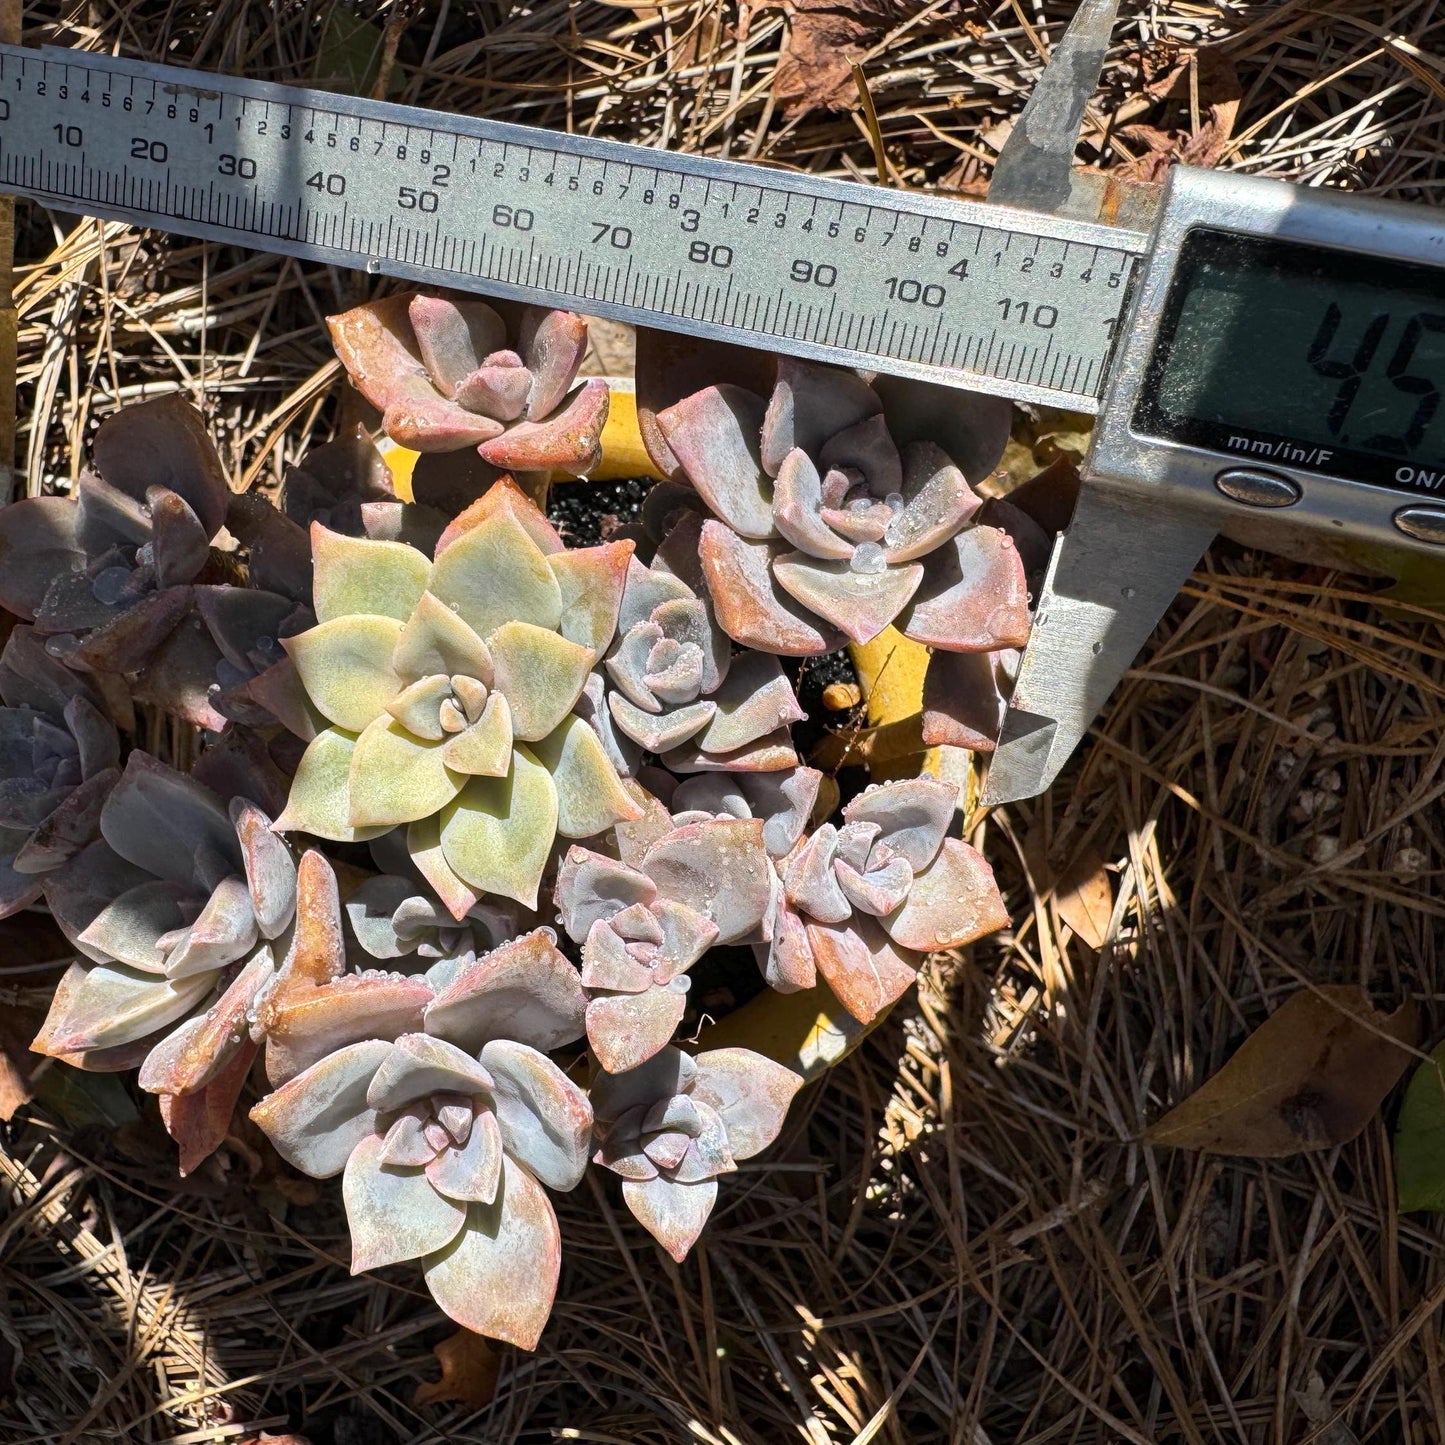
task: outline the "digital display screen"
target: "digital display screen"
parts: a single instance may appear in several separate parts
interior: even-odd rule
[[[1405,491],[1445,495],[1445,269],[1197,227],[1186,236],[1132,424],[1136,432],[1232,455],[1253,464],[1322,472]]]

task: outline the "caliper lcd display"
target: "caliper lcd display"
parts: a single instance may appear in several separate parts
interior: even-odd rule
[[[1132,423],[1136,433],[1199,447],[1262,464],[1316,471],[1406,491],[1445,493],[1445,269],[1197,226],[1186,235]]]

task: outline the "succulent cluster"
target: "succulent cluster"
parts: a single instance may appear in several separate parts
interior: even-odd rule
[[[94,461],[68,491],[0,510],[0,600],[17,618],[0,657],[0,916],[43,904],[75,950],[34,1047],[81,1069],[137,1069],[190,1172],[223,1143],[246,1091],[260,1093],[249,1114],[289,1164],[317,1178],[340,1177],[356,1272],[417,1260],[440,1307],[468,1328],[530,1348],[546,1325],[562,1251],[551,1192],[575,1189],[591,1162],[619,1178],[624,1203],[675,1259],[683,1259],[712,1213],[720,1179],[777,1138],[801,1076],[749,1047],[709,1048],[694,976],[746,969],[753,990],[805,991],[869,1024],[906,990],[930,951],[964,945],[1008,921],[987,863],[956,832],[956,790],[926,775],[851,792],[799,759],[794,663],[896,625],[949,660],[931,681],[924,726],[947,741],[984,746],[1027,614],[1028,519],[972,490],[1000,439],[988,414],[971,435],[945,392],[931,433],[925,393],[783,360],[752,390],[731,370],[698,387],[678,368],[671,397],[641,396],[646,434],[664,472],[639,525],[593,547],[569,548],[544,512],[547,477],[593,467],[608,403],[604,382],[575,382],[587,328],[567,314],[419,293],[369,303],[330,321],[339,356],[391,440],[424,453],[411,496],[401,496],[365,428],[315,449],[288,470],[278,507],[257,493],[233,495],[198,412],[174,396],[119,410],[95,434]],[[178,754],[146,752],[134,736],[154,707],[196,724]]]

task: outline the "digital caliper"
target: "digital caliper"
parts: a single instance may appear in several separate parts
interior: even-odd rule
[[[74,211],[428,283],[471,289],[1099,415],[1073,523],[1056,541],[984,796],[993,803],[1033,795],[1051,782],[1215,535],[1223,531],[1269,548],[1397,575],[1408,558],[1445,557],[1445,227],[1431,211],[1249,177],[1177,167],[1164,187],[1118,187],[1070,168],[1085,103],[1096,85],[1115,0],[1085,0],[1002,151],[987,203],[954,200],[82,52],[0,46],[0,189]]]

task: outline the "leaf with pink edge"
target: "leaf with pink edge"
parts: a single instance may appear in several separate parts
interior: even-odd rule
[[[610,395],[607,383],[598,377],[586,380],[564,399],[559,408],[543,419],[520,422],[478,447],[482,458],[493,465],[513,472],[561,469],[583,476],[597,465],[601,455],[600,438],[609,413]]]
[[[399,1037],[378,1068],[368,1088],[367,1105],[381,1113],[389,1113],[439,1093],[452,1093],[471,1096],[488,1092],[495,1086],[491,1072],[467,1052],[443,1039],[427,1033],[411,1033]]]
[[[560,535],[531,498],[510,475],[497,475],[496,480],[446,527],[436,545],[434,555],[438,557],[463,536],[499,513],[504,513],[517,523],[542,553],[549,557],[564,551],[565,547]]]
[[[642,1064],[670,1043],[686,1012],[687,990],[683,987],[651,987],[639,994],[616,994],[591,998],[587,1010],[587,1038],[599,1065],[609,1073],[624,1072]]]
[[[841,537],[829,527],[820,514],[823,505],[822,482],[817,466],[802,448],[795,448],[783,458],[777,474],[773,507],[773,518],[778,532],[795,547],[814,557],[847,561],[853,555],[853,544]]]
[[[314,562],[313,605],[319,623],[356,615],[380,615],[405,623],[426,589],[432,565],[423,553],[404,543],[346,536],[313,522],[310,534]]]
[[[817,969],[847,1011],[862,1024],[869,1024],[913,984],[924,958],[895,944],[868,914],[856,914],[844,924],[806,923],[807,936]]]
[[[366,1094],[373,1077],[392,1047],[388,1042],[372,1039],[345,1045],[295,1076],[251,1109],[250,1117],[267,1135],[278,1152],[290,1165],[315,1178],[327,1178],[341,1173],[354,1147],[375,1132],[376,1112],[366,1104]]]
[[[573,942],[583,943],[595,922],[609,920],[624,909],[637,904],[650,905],[658,896],[656,884],[643,873],[616,860],[582,847],[569,848],[560,866],[554,891],[554,899],[564,928]]]
[[[954,653],[939,650],[931,655],[924,681],[922,739],[926,746],[955,746],[981,752],[994,752],[1007,704],[1000,677],[1000,657],[1016,657],[1017,653]]]
[[[65,993],[63,1014],[48,1016],[43,1033],[46,1043],[45,1052],[56,1055],[110,1048],[141,1039],[181,1019],[213,989],[214,975],[199,975],[176,981],[116,964],[93,964]]]
[[[786,656],[815,656],[840,648],[846,639],[840,631],[803,611],[775,585],[772,568],[773,560],[787,551],[780,543],[748,542],[722,523],[710,520],[701,527],[700,558],[719,626],[741,645]]]
[[[171,952],[167,961],[167,974],[173,981],[198,973],[214,975],[216,970],[250,952],[257,942],[258,932],[248,889],[243,879],[233,876],[221,880],[212,892],[198,916],[185,932],[184,938]]]
[[[481,1048],[480,1059],[496,1080],[492,1095],[506,1153],[524,1166],[546,1186],[562,1191],[572,1190],[580,1182],[588,1161],[594,1114],[585,1093],[567,1078],[560,1068],[537,1049],[511,1039],[496,1038]]]
[[[432,990],[424,978],[378,972],[345,974],[321,986],[298,986],[283,991],[280,983],[263,1007],[266,1042],[266,1075],[273,1084],[282,1084],[343,1047],[359,1041],[391,1040],[420,1029],[423,1011],[432,998]]]
[[[663,766],[676,774],[716,771],[752,773],[768,773],[794,768],[800,763],[793,745],[790,730],[785,726],[730,753],[715,753],[704,751],[693,742],[669,752],[660,759]]]
[[[686,905],[718,926],[718,944],[736,941],[759,927],[770,902],[771,866],[762,845],[762,823],[757,820],[722,819],[685,825],[660,839],[648,852],[642,868],[663,896]]]
[[[1027,580],[1019,550],[1007,534],[994,527],[978,525],[959,534],[948,545],[929,555],[927,579],[901,620],[901,629],[907,637],[947,651],[972,652],[1025,646],[1030,627]]]
[[[441,843],[447,862],[461,879],[482,892],[498,893],[534,909],[541,877],[557,833],[558,799],[550,774],[530,751],[518,744],[513,750],[511,769],[504,778],[471,777],[459,794],[441,812]]]
[[[779,888],[767,923],[768,941],[753,947],[767,985],[780,993],[787,994],[812,989],[817,985],[817,969],[804,920],[790,905],[783,892]]]
[[[727,384],[703,388],[658,414],[657,425],[690,483],[720,520],[741,536],[761,540],[774,535],[771,486],[760,459],[758,440],[766,407],[761,398],[741,388]]]
[[[480,717],[461,732],[450,736],[443,742],[441,757],[446,766],[459,775],[493,777],[504,777],[510,768],[514,736],[511,710],[506,697],[500,692],[493,692],[488,697]]]
[[[755,1156],[774,1141],[781,1130],[792,1101],[804,1082],[802,1077],[778,1063],[746,1048],[735,1047],[701,1052],[696,1057],[697,1077],[692,1096],[719,1112],[727,1131],[729,1149],[735,1159],[742,1160]]]
[[[903,904],[883,920],[883,927],[900,946],[924,952],[961,947],[1008,925],[1009,917],[989,864],[979,852],[958,839],[945,839],[938,857],[915,878],[914,884]]]
[[[624,1200],[633,1215],[675,1261],[682,1263],[700,1235],[716,1202],[718,1186],[715,1177],[691,1184],[676,1183],[664,1176],[646,1180],[623,1180],[622,1191]]]
[[[455,397],[462,384],[482,363],[485,358],[506,346],[506,327],[502,319],[492,307],[477,299],[456,300],[416,293],[407,304],[407,316],[423,362],[434,384],[446,396]]]
[[[441,551],[433,567],[431,591],[485,639],[505,623],[519,622],[554,631],[561,618],[561,590],[545,556],[509,510],[498,509]]]
[[[623,735],[648,751],[664,753],[682,746],[704,729],[713,719],[717,710],[713,701],[705,700],[657,714],[644,711],[632,703],[619,691],[607,695],[607,708],[612,720]]]
[[[959,804],[957,788],[926,774],[922,776],[871,787],[854,797],[842,811],[845,822],[876,823],[880,830],[877,841],[886,844],[904,857],[915,872],[924,870],[936,857]]]
[[[460,920],[480,901],[481,893],[463,881],[447,863],[441,841],[441,821],[439,815],[412,823],[405,831],[405,848],[411,861],[454,918]]]
[[[159,1101],[161,1117],[167,1131],[178,1145],[178,1172],[183,1178],[194,1172],[224,1141],[230,1132],[233,1115],[258,1049],[257,1045],[245,1039],[213,1078],[199,1090],[188,1095],[162,1094]]]
[[[904,506],[889,523],[882,539],[888,563],[895,564],[924,557],[956,534],[973,517],[983,503],[970,487],[964,475],[940,448],[928,443],[914,443],[906,449],[902,489]]]
[[[424,1269],[427,1286],[439,1306],[453,1321],[481,1335],[506,1341],[528,1350],[535,1348],[550,1312],[560,1270],[561,1250],[559,1230],[553,1208],[540,1184],[520,1165],[504,1157],[501,1187],[493,1204],[471,1203],[463,1229],[447,1248],[427,1260]]]
[[[727,676],[712,696],[717,712],[698,739],[699,749],[711,753],[732,753],[783,727],[806,717],[780,664],[775,656],[748,652],[735,657]]]
[[[854,372],[783,356],[778,359],[776,384],[770,397],[761,429],[761,463],[768,474],[775,477],[783,460],[795,447],[815,456],[828,439],[883,410],[876,392]]]
[[[451,1243],[464,1225],[467,1208],[437,1193],[423,1169],[398,1167],[380,1162],[384,1141],[374,1133],[361,1138],[346,1161],[343,1179],[343,1196],[352,1243],[352,1275],[436,1252]]]
[[[582,1037],[585,1030],[585,999],[577,969],[560,953],[551,937],[544,930],[536,930],[504,944],[463,967],[425,1010],[425,1031],[474,1054],[495,1039],[510,1039],[547,1052]]]
[[[854,642],[869,642],[894,620],[917,591],[924,578],[924,565],[915,562],[886,567],[874,572],[854,570],[849,563],[819,560],[795,551],[773,559],[773,576],[782,589],[812,612],[830,622]]]
[[[424,366],[408,314],[409,296],[393,295],[326,318],[334,350],[353,382],[371,404],[381,410],[411,381],[424,378]]]
[[[586,322],[574,313],[529,306],[523,311],[517,348],[534,379],[526,411],[530,420],[546,418],[557,409],[571,386],[586,352],[588,329]]]
[[[563,637],[600,655],[610,645],[617,627],[620,606],[635,545],[631,540],[622,540],[553,554],[547,559],[560,588],[562,609],[559,626]]]
[[[451,1199],[464,1202],[493,1203],[500,1186],[504,1154],[500,1127],[495,1114],[488,1109],[482,1109],[474,1115],[466,1144],[447,1148],[425,1165],[427,1177],[438,1192]]]

